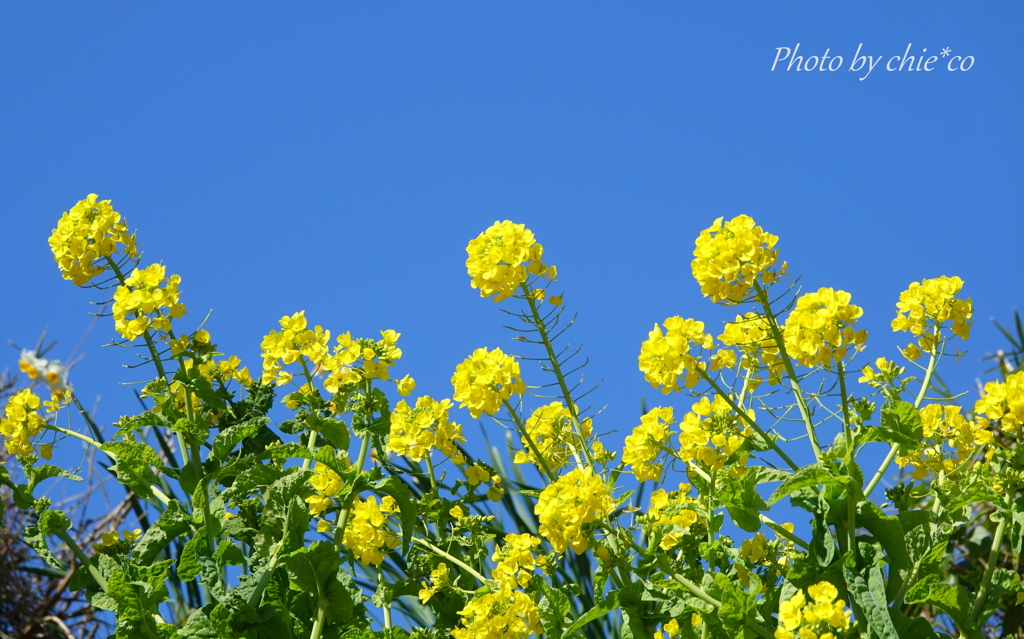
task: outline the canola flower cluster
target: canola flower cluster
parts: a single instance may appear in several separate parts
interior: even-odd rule
[[[759,280],[766,286],[778,281],[786,272],[786,262],[779,262],[777,252],[774,247],[779,237],[764,232],[749,216],[741,215],[725,223],[719,218],[708,228],[702,231],[696,241],[691,266],[693,275],[701,287],[701,293],[717,303],[737,304],[747,299],[755,282]]]
[[[655,407],[641,417],[641,422],[624,441],[622,461],[630,466],[633,473],[639,481],[650,480],[659,481],[663,470],[663,465],[656,462],[670,438],[670,428],[674,420],[672,407]]]
[[[975,413],[997,423],[1002,431],[1019,435],[1024,424],[1024,371],[1018,371],[1006,377],[1004,382],[993,381],[985,384],[982,396],[975,404]]]
[[[520,376],[520,367],[514,356],[507,355],[499,348],[492,349],[478,348],[465,360],[457,366],[451,381],[454,388],[453,400],[460,402],[460,407],[467,407],[473,418],[479,418],[481,414],[493,415],[499,411],[502,405],[513,393],[518,394],[525,392],[525,386]]]
[[[171,320],[180,318],[186,313],[186,308],[179,300],[180,275],[165,277],[166,269],[162,264],[153,264],[144,269],[135,269],[116,290],[112,310],[116,330],[126,340],[133,341],[151,327],[166,332],[171,330]]]
[[[388,517],[398,512],[399,508],[391,496],[383,496],[379,505],[373,495],[364,500],[359,500],[353,504],[350,519],[345,529],[343,541],[346,547],[351,550],[355,559],[364,565],[380,566],[389,552],[401,544],[399,537],[387,524]]]
[[[137,259],[138,255],[134,233],[129,233],[126,223],[111,205],[111,200],[97,201],[97,194],[90,194],[67,212],[63,213],[49,239],[51,249],[63,277],[78,286],[84,285],[106,270],[105,259],[121,250],[127,256]]]
[[[29,389],[24,389],[11,397],[6,407],[4,415],[0,420],[0,433],[4,436],[8,453],[12,455],[31,455],[34,451],[31,440],[41,432],[46,422],[38,412],[41,405],[40,398]],[[44,458],[49,458],[49,454],[43,454]]]
[[[935,333],[948,322],[952,333],[964,340],[968,340],[972,321],[972,300],[956,298],[963,285],[961,278],[943,276],[938,278],[924,279],[919,283],[915,281],[902,293],[897,304],[898,314],[892,322],[893,331],[907,331],[918,337],[917,343],[908,345],[903,353],[910,359],[916,359],[923,352],[930,352],[934,346]]]
[[[319,517],[333,504],[333,500],[338,494],[344,484],[342,478],[333,470],[322,464],[317,464],[314,468],[315,475],[309,479],[310,483],[317,492],[304,500],[309,506],[309,512],[314,517]],[[329,523],[321,519],[318,523],[318,532],[324,532],[330,528]]]
[[[521,437],[522,450],[517,451],[513,461],[518,464],[531,462],[540,468],[546,467],[555,473],[566,465],[573,445],[574,434],[571,413],[561,401],[555,401],[534,410],[524,425],[527,437]],[[583,436],[589,438],[592,432],[592,421],[588,418],[579,422]],[[535,452],[540,454],[539,460]]]
[[[663,533],[658,546],[663,550],[668,551],[677,546],[691,527],[700,519],[696,511],[697,501],[688,496],[691,490],[691,486],[681,482],[676,491],[669,492],[662,489],[655,490],[651,495],[648,509],[645,520],[652,530],[659,530]]]
[[[854,329],[854,324],[863,312],[860,307],[850,304],[851,295],[844,291],[837,291],[831,288],[821,288],[817,291],[800,296],[782,330],[787,353],[798,363],[809,368],[819,366],[830,369],[850,355],[850,347],[859,350],[863,348],[867,339],[867,332]]]
[[[525,588],[536,570],[548,570],[549,564],[546,557],[538,557],[533,553],[542,541],[529,534],[510,534],[505,536],[503,546],[497,547],[492,557],[496,564],[490,577],[498,583],[498,589],[472,599],[459,613],[463,620],[463,626],[452,630],[452,636],[456,639],[523,639],[531,634],[541,632],[539,612],[533,601],[521,588]]]
[[[914,468],[912,475],[915,480],[922,480],[930,470],[934,475],[944,471],[947,478],[951,478],[958,466],[970,458],[980,446],[991,443],[995,441],[984,420],[971,421],[961,414],[961,406],[931,404],[920,409],[922,424],[923,442],[917,449],[895,459],[901,468],[909,464]],[[947,453],[946,445],[953,450]]]
[[[534,234],[522,225],[507,221],[496,222],[468,244],[466,267],[471,278],[471,287],[479,289],[482,297],[494,297],[494,302],[500,302],[515,294],[518,288],[528,280],[531,275],[540,276],[553,281],[558,273],[556,267],[543,264],[543,248],[535,239]]]
[[[837,600],[839,594],[837,587],[826,581],[822,581],[807,588],[808,600],[802,591],[798,591],[793,597],[781,603],[778,616],[779,624],[775,632],[776,639],[836,639],[835,631],[847,630],[851,624],[851,612],[842,600]]]
[[[674,316],[664,321],[665,332],[656,324],[646,340],[642,344],[639,359],[639,367],[646,379],[653,387],[661,389],[662,393],[667,394],[680,391],[679,378],[685,376],[685,387],[692,388],[700,378],[700,372],[707,365],[699,360],[699,349],[712,349],[714,340],[711,335],[704,333],[704,322]]]
[[[780,383],[783,372],[783,365],[778,345],[773,337],[770,325],[767,318],[752,312],[741,315],[737,315],[734,322],[726,323],[723,332],[718,338],[724,345],[738,347],[743,354],[739,364],[752,373],[751,382],[751,390],[755,390],[761,380],[759,373],[764,369],[767,373],[767,381],[774,386]],[[731,352],[724,349],[718,353]],[[722,364],[723,369],[731,366]],[[735,363],[735,354],[731,359]]]
[[[451,400],[445,399],[437,401],[428,396],[421,396],[412,408],[405,400],[400,400],[392,410],[391,415],[390,438],[387,445],[387,451],[406,456],[413,461],[420,462],[429,455],[431,450],[437,449],[455,463],[460,465],[465,463],[465,458],[457,447],[459,442],[465,442],[460,425],[449,420],[449,412],[452,405]]]
[[[696,460],[704,463],[713,471],[721,469],[729,457],[733,455],[753,433],[749,427],[739,428],[738,417],[724,398],[716,395],[712,401],[703,396],[691,406],[691,410],[686,414],[680,424],[678,458],[685,462]],[[742,474],[742,466],[747,461],[744,457],[735,470],[737,474]]]
[[[601,477],[595,474],[590,467],[575,468],[546,487],[540,495],[535,510],[540,522],[539,533],[547,539],[557,553],[563,553],[569,546],[578,555],[589,549],[590,541],[582,526],[607,516],[613,510],[614,504],[607,487]]]

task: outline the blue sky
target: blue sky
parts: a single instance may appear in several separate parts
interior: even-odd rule
[[[807,2],[709,3],[272,3],[6,2],[0,5],[0,179],[10,201],[3,209],[0,337],[29,346],[45,325],[64,359],[91,324],[88,304],[95,296],[60,279],[45,240],[61,213],[92,191],[109,200],[138,231],[146,260],[161,261],[182,277],[183,300],[196,324],[213,308],[209,328],[224,351],[258,367],[259,341],[281,315],[305,308],[307,317],[333,331],[371,337],[387,327],[402,332],[402,373],[413,374],[422,393],[450,397],[453,367],[478,346],[513,348],[502,313],[470,288],[464,265],[466,242],[496,220],[511,219],[531,227],[558,268],[568,308],[580,316],[569,336],[590,358],[586,379],[604,382],[594,400],[606,409],[594,427],[623,434],[637,424],[640,400],[661,401],[636,368],[639,346],[654,323],[676,314],[719,323],[733,314],[702,299],[688,267],[695,237],[716,218],[747,214],[780,238],[778,248],[807,289],[830,286],[850,291],[870,334],[866,363],[906,342],[889,329],[899,291],[920,278],[959,274],[975,304],[976,323],[967,358],[942,372],[956,389],[969,390],[985,366],[978,359],[1005,344],[987,318],[1007,320],[1024,296],[1019,242],[1024,198],[1024,55],[1019,46],[1024,6],[1014,2],[855,3],[839,7]],[[111,323],[102,320],[86,339],[72,381],[86,405],[99,398],[98,419],[106,424],[137,408],[129,388],[115,384],[136,379],[127,351],[100,347],[114,336]],[[940,53],[975,57],[970,70],[949,72],[943,57],[932,72],[874,70],[863,82],[849,67],[860,44],[863,54],[885,57]],[[801,54],[844,56],[838,72],[770,70],[778,48],[799,44]],[[17,353],[11,349],[0,364],[15,369]],[[477,432],[467,412],[461,414],[468,434]]]

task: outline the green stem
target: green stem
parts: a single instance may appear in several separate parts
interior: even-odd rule
[[[577,409],[570,392],[550,339],[545,325],[540,316],[536,302],[528,286],[524,282],[520,287],[528,304],[540,337],[546,351],[548,360],[555,375],[569,414],[573,430],[585,458],[595,473],[597,472],[595,463],[590,452],[590,448],[582,431],[578,416]],[[576,451],[577,446],[573,445],[572,449],[578,465],[580,463],[579,456]]]
[[[929,362],[926,368],[925,375],[920,389],[914,403],[915,408],[919,408],[923,402],[926,392],[929,387],[939,359],[938,346],[938,329],[936,329],[935,343],[930,354]],[[884,475],[893,460],[898,454],[899,448],[899,444],[891,444],[890,450],[886,457],[865,489],[864,493],[865,497],[868,497]]]
[[[837,369],[841,396],[843,416],[843,426],[846,442],[846,448],[845,461],[847,474],[851,476],[854,460],[854,442],[853,433],[850,425],[851,419],[846,386],[845,369],[842,362],[837,362]],[[848,488],[846,497],[847,501],[847,514],[848,540],[849,548],[855,557],[857,556],[856,535],[856,514],[857,498],[852,488]]]
[[[506,398],[503,403],[516,425],[519,431],[527,443],[539,465],[551,483],[557,482],[557,477],[552,471],[545,460],[534,441],[522,422],[520,418]]]
[[[103,591],[107,593],[107,583],[105,579],[96,567],[92,563],[75,541],[71,537],[66,530],[55,530],[52,532],[64,541],[91,575]]]
[[[817,439],[807,402],[799,383],[792,360],[787,351],[784,340],[777,319],[772,310],[766,291],[755,280],[753,284],[757,297],[765,311],[765,316],[768,320],[769,328],[776,343],[792,390],[797,399],[797,403],[817,462],[821,462],[821,451]]]
[[[356,495],[354,490],[348,497],[339,517],[338,524],[335,533],[335,548],[340,551],[344,543],[344,534],[351,511],[351,505]],[[369,447],[369,433],[361,441],[356,463],[357,470],[361,474],[366,455]]]
[[[305,357],[300,356],[299,361],[302,367],[304,375],[311,389],[314,387],[313,380],[305,360]],[[311,430],[309,435],[308,450],[311,455],[314,453],[317,440],[318,432],[314,430]],[[312,460],[307,458],[302,461],[301,469],[304,471],[309,469]]]
[[[461,568],[469,574],[477,579],[481,584],[485,584],[487,580],[482,574],[465,563],[434,545],[425,539],[418,537],[413,537],[412,541],[421,545],[429,549],[440,556],[445,558]]]
[[[811,549],[811,545],[807,542],[793,533],[787,530],[776,522],[761,513],[759,516],[760,520],[771,528],[777,534],[793,542],[808,551]]]
[[[1002,514],[996,529],[983,578],[975,600],[971,610],[971,620],[977,622],[986,601],[991,583],[992,577],[997,564],[1004,534],[1005,534],[1007,523],[1007,518],[1006,514]]]
[[[709,373],[704,368],[698,368],[698,372],[717,394],[723,398],[737,415],[753,429],[769,447],[773,449],[783,460],[788,465],[795,471],[800,468],[778,445],[749,415],[745,410],[735,402],[729,394],[725,392]]]

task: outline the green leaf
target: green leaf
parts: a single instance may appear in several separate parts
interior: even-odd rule
[[[881,639],[900,639],[889,613],[884,580],[881,569],[884,557],[879,546],[871,544],[862,543],[858,545],[863,562],[860,566],[852,555],[847,557],[843,566],[843,572],[849,592],[862,609],[869,627],[875,636]]]
[[[148,426],[166,426],[166,420],[160,415],[151,411],[147,411],[135,416],[123,416],[114,424],[118,429],[111,439],[119,439],[127,434]]]
[[[881,411],[881,424],[879,428],[883,437],[888,441],[898,444],[906,450],[914,450],[923,442],[923,424],[919,413],[913,404],[903,401],[886,402]]]
[[[912,587],[906,594],[905,603],[931,604],[949,616],[955,623],[962,636],[968,639],[982,639],[982,634],[977,624],[970,620],[971,599],[966,590],[961,586],[942,583],[938,575],[928,575]]]
[[[129,441],[109,441],[101,444],[101,450],[112,454],[117,461],[111,468],[116,474],[119,481],[141,497],[147,498],[152,496],[151,485],[157,482],[157,478],[151,468],[153,466],[162,467],[162,461],[154,449],[144,443]]]
[[[236,446],[246,438],[258,432],[270,420],[264,416],[234,425],[220,431],[214,439],[212,447],[212,458],[222,461],[226,460]]]
[[[133,556],[138,558],[138,564],[145,565],[151,563],[164,548],[175,538],[192,530],[191,517],[182,504],[176,500],[171,500],[158,520],[147,530],[134,549]]]
[[[786,496],[800,489],[819,485],[842,484],[846,485],[850,483],[850,478],[845,476],[835,476],[825,467],[817,463],[800,468],[787,477],[773,493],[768,501],[768,505],[773,505]]]
[[[569,615],[571,604],[566,594],[557,588],[550,588],[545,580],[542,584],[544,595],[538,606],[538,611],[546,637],[553,639],[561,639],[564,633],[565,628],[573,622]]]
[[[412,493],[404,483],[396,477],[392,476],[371,483],[371,488],[394,498],[400,510],[403,541],[403,555],[407,555],[413,531],[418,522],[418,513],[414,503]]]
[[[49,566],[65,571],[68,567],[55,556],[50,550],[47,544],[45,534],[41,531],[37,525],[28,525],[23,530],[23,538]]]
[[[311,429],[321,434],[336,450],[343,451],[347,451],[350,443],[350,435],[348,427],[345,423],[331,418],[327,418],[310,415],[307,419],[307,426]]]
[[[292,584],[299,589],[308,592],[317,593],[321,592],[325,584],[334,577],[341,563],[341,558],[330,542],[321,541],[313,544],[308,548],[300,548],[285,557],[285,564]]]
[[[32,492],[38,484],[47,479],[55,477],[60,477],[80,482],[82,478],[61,468],[51,465],[42,465],[31,469],[31,479],[28,485],[29,492]],[[3,511],[0,511],[1,516]]]
[[[303,545],[302,540],[307,530],[309,517],[308,509],[298,496],[304,491],[312,491],[307,479],[312,475],[311,471],[297,470],[282,477],[273,483],[266,492],[266,505],[261,517],[261,527],[256,539],[255,550],[262,555],[269,558],[270,549],[287,535],[286,546],[290,548]],[[305,518],[306,525],[301,526],[301,530],[292,530],[291,517]],[[293,514],[288,511],[294,510],[297,512]]]
[[[198,545],[202,543],[205,547],[206,539],[199,534],[196,534],[190,539],[185,544],[178,562],[177,573],[178,577],[184,582],[189,582],[193,580],[200,574],[201,570],[198,558]]]
[[[757,490],[757,486],[773,479],[766,479],[766,473],[760,472],[770,470],[758,467],[747,468],[745,473],[739,478],[734,478],[728,473],[721,474],[722,482],[717,495],[721,502],[727,509],[735,524],[742,529],[748,532],[757,532],[761,527],[761,522],[758,511],[768,510],[768,506]]]
[[[571,635],[580,630],[589,623],[602,617],[619,607],[619,591],[611,591],[590,610],[583,614],[564,631],[564,636]]]
[[[71,524],[70,520],[63,511],[53,510],[43,510],[39,515],[37,526],[42,534],[55,533],[59,531],[65,531],[71,528]]]

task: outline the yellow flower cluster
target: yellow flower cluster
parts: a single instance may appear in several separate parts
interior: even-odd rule
[[[755,281],[759,279],[765,286],[773,283],[786,273],[786,262],[778,262],[778,255],[774,247],[779,237],[764,232],[749,216],[741,215],[725,223],[719,218],[708,228],[702,231],[697,239],[691,266],[693,275],[701,287],[702,293],[716,303],[725,302],[731,304],[739,303],[746,299]]]
[[[85,199],[80,201],[68,212],[63,213],[49,239],[51,250],[64,278],[79,286],[83,285],[105,270],[104,258],[117,252],[119,243],[123,248],[123,253],[133,258],[138,257],[134,234],[130,234],[119,213],[113,210],[110,200],[97,201],[97,194],[91,194]]]
[[[970,298],[964,300],[956,297],[964,284],[960,277],[943,277],[928,279],[912,283],[907,290],[902,292],[897,306],[898,314],[892,322],[893,331],[909,331],[918,338],[917,345],[912,344],[904,351],[908,358],[915,359],[919,356],[921,351],[928,352],[934,348],[934,332],[947,322],[952,322],[951,332],[964,340],[968,339],[972,322],[972,302]]]
[[[421,582],[422,587],[419,593],[419,597],[422,603],[427,603],[439,590],[447,585],[450,579],[450,572],[446,563],[440,562],[430,574],[430,580],[434,583],[431,585],[426,582]]]
[[[664,467],[656,461],[670,438],[670,427],[673,422],[673,407],[655,407],[641,417],[641,424],[635,427],[630,435],[625,438],[622,461],[630,465],[633,473],[639,481],[650,480],[659,481]]]
[[[101,534],[101,541],[92,545],[97,553],[112,556],[128,554],[133,546],[143,535],[142,530],[138,529],[131,531],[123,531],[120,533],[113,529],[108,532]]]
[[[851,612],[842,600],[837,600],[839,594],[837,588],[826,580],[808,587],[807,592],[812,601],[808,601],[803,592],[799,591],[790,599],[780,604],[779,615],[779,624],[775,632],[776,639],[835,639],[834,630],[850,628],[851,622]]]
[[[240,358],[233,355],[225,360],[216,361],[212,359],[199,365],[199,371],[208,379],[212,381],[217,380],[226,383],[230,380],[238,381],[242,386],[247,387],[254,382],[247,367],[242,367]]]
[[[315,474],[309,479],[310,483],[317,492],[306,498],[305,502],[309,505],[309,511],[312,517],[320,517],[332,505],[333,501],[343,486],[343,480],[335,471],[322,464],[317,464],[314,468]],[[318,530],[322,532],[328,527],[326,523],[321,521],[318,525]]]
[[[449,420],[449,410],[453,403],[447,399],[436,401],[428,396],[422,396],[416,402],[415,407],[410,407],[406,400],[400,400],[391,412],[390,437],[387,446],[387,450],[407,457],[419,463],[435,448],[458,464],[466,463],[464,457],[458,449],[457,444],[465,441],[460,425]]]
[[[1018,371],[1008,376],[1004,382],[989,382],[985,384],[981,399],[977,401],[974,410],[976,414],[985,416],[990,420],[998,423],[1003,431],[1008,433],[1019,432],[1024,422],[1024,371]]]
[[[867,339],[867,331],[856,331],[853,325],[863,312],[861,308],[849,303],[851,298],[849,293],[828,288],[821,288],[816,292],[808,293],[800,297],[782,329],[787,352],[800,364],[807,367],[821,366],[828,369],[850,355],[849,348],[862,349]]]
[[[37,412],[41,405],[40,398],[29,389],[24,389],[12,397],[6,407],[4,417],[0,419],[0,432],[6,439],[6,447],[9,454],[14,455],[29,455],[33,453],[31,439],[40,433],[47,422]]]
[[[645,521],[654,529],[665,526],[672,527],[662,535],[659,547],[664,550],[669,550],[675,547],[681,542],[682,538],[699,519],[695,508],[697,504],[695,499],[688,497],[691,487],[687,484],[681,483],[676,491],[668,492],[663,489],[658,489],[651,494],[650,503]]]
[[[375,497],[371,495],[367,500],[362,500],[353,504],[350,519],[344,534],[344,543],[353,553],[354,558],[364,565],[380,566],[388,552],[402,544],[400,539],[386,524],[387,517],[399,511],[393,497],[383,496],[379,507]]]
[[[557,471],[564,467],[569,457],[574,435],[570,412],[560,400],[535,409],[524,425],[527,434],[547,466],[552,471]],[[537,459],[527,437],[522,437],[521,444],[524,449],[517,451],[513,463],[523,463],[532,462],[539,467],[544,467]],[[590,437],[592,430],[592,419],[586,418],[579,424],[584,437]]]
[[[680,423],[678,458],[685,462],[693,460],[701,461],[713,470],[717,470],[723,467],[728,457],[734,454],[752,433],[749,427],[739,428],[739,418],[722,396],[716,395],[712,401],[705,396],[692,405],[691,409]]]
[[[858,382],[868,384],[875,388],[882,388],[887,382],[891,382],[904,372],[906,368],[897,366],[894,362],[883,357],[878,357],[875,362],[875,366],[878,370],[877,372],[868,364],[861,369],[862,377],[858,379]]]
[[[273,380],[278,386],[290,383],[292,374],[284,370],[285,366],[297,362],[304,356],[315,366],[322,366],[330,353],[328,344],[331,332],[318,325],[313,329],[307,328],[307,320],[304,315],[304,311],[300,311],[290,316],[284,316],[278,321],[282,332],[272,331],[263,338],[261,345],[261,355],[263,359],[263,371],[262,380],[265,384]]]
[[[582,527],[610,514],[614,505],[605,483],[600,476],[595,474],[589,466],[582,469],[576,468],[546,487],[539,497],[535,510],[540,522],[539,533],[549,541],[556,552],[563,553],[569,546],[578,555],[589,549],[590,542]]]
[[[993,436],[984,420],[970,421],[960,414],[961,406],[931,404],[920,410],[924,440],[921,446],[906,455],[895,458],[901,468],[909,464],[915,469],[912,474],[915,480],[922,480],[930,470],[937,475],[942,470],[948,478],[960,464],[969,459],[979,446],[993,441]],[[951,454],[946,452],[945,444],[954,450]]]
[[[499,302],[515,294],[519,286],[528,280],[531,274],[553,280],[556,276],[556,267],[542,264],[543,248],[535,239],[534,234],[523,225],[507,221],[496,222],[467,245],[468,257],[466,263],[468,274],[472,277],[471,286],[480,290],[482,297],[494,296],[494,301]]]
[[[503,401],[507,400],[513,393],[522,394],[525,390],[525,386],[520,376],[520,366],[513,356],[504,354],[499,347],[489,351],[485,348],[478,348],[463,362],[458,365],[451,381],[454,388],[454,400],[460,402],[460,407],[468,407],[473,418],[479,418],[482,413],[493,415],[499,411]]]
[[[531,598],[521,590],[515,589],[507,582],[500,582],[497,590],[472,599],[458,614],[463,618],[461,627],[454,628],[451,632],[453,639],[524,639],[532,634],[542,632],[538,610]]]
[[[646,340],[642,344],[639,358],[639,367],[648,382],[655,388],[659,387],[664,394],[680,391],[679,378],[685,375],[685,387],[692,388],[699,379],[699,370],[703,370],[706,365],[698,360],[697,349],[711,349],[713,345],[713,338],[704,332],[704,322],[676,317],[667,318],[664,322],[665,332],[656,324]]]
[[[169,331],[171,327],[171,319],[177,319],[186,313],[185,306],[179,302],[180,275],[165,277],[166,269],[162,264],[154,264],[144,269],[135,268],[125,281],[125,285],[118,287],[114,295],[112,310],[116,330],[125,339],[131,341],[139,337],[150,327],[158,330]]]
[[[522,534],[509,534],[504,537],[505,544],[495,549],[492,558],[496,565],[492,572],[492,578],[500,582],[509,584],[513,587],[525,588],[534,572],[538,568],[544,570],[548,568],[547,558],[538,558],[534,553],[534,549],[541,545],[541,540],[527,533]]]
[[[780,382],[783,371],[783,366],[779,351],[778,345],[773,338],[768,320],[763,316],[751,312],[741,316],[737,315],[735,321],[726,324],[722,334],[717,338],[725,345],[739,347],[743,354],[740,365],[755,375],[752,379],[752,391],[760,382],[759,370],[767,370],[768,382],[774,385]]]

